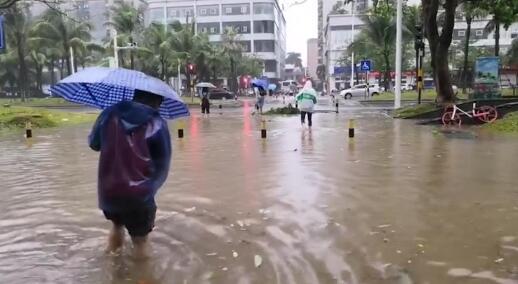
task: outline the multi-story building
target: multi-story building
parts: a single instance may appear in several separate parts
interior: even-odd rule
[[[91,30],[92,40],[95,42],[101,42],[108,36],[109,28],[106,24],[109,19],[109,13],[110,9],[116,0],[70,0],[60,2],[57,7],[58,8],[70,17],[78,21],[87,22],[91,23]],[[36,17],[42,14],[48,7],[46,4],[35,2],[31,8],[32,15]],[[124,1],[133,5],[136,7],[146,4],[146,0],[124,0]]]
[[[286,51],[286,22],[282,11],[277,0],[199,0],[195,1],[181,0],[148,0],[147,23],[156,22],[161,23],[179,21],[183,23],[187,21],[192,22],[195,18],[196,31],[200,33],[208,33],[210,42],[217,43],[222,41],[222,33],[228,28],[233,28],[239,35],[239,40],[244,48],[245,53],[252,54],[264,60],[264,70],[263,75],[275,81],[280,80],[283,76]]]
[[[494,31],[489,33],[486,27],[491,20],[491,16],[487,16],[489,17],[475,19],[471,24],[470,45],[471,46],[479,48],[493,48],[495,43],[494,36],[495,36]],[[518,22],[514,22],[507,30],[502,26],[500,28],[500,50],[501,54],[505,54],[510,47],[514,39],[518,37]],[[466,38],[466,33],[467,23],[466,23],[462,13],[458,13],[455,23],[453,35],[453,43],[456,44],[463,42]]]
[[[363,27],[362,15],[366,12],[369,7],[370,2],[368,0],[362,1],[354,1],[355,4],[354,15],[351,11],[352,5],[338,6],[327,15],[326,22],[323,34],[323,64],[325,64],[327,72],[327,90],[338,89],[343,88],[349,85],[351,72],[351,67],[350,63],[344,65],[344,61],[350,61],[350,58],[343,60],[347,47],[351,44],[353,40],[360,32]]]
[[[307,72],[310,77],[314,79],[318,78],[317,77],[318,55],[318,39],[314,38],[307,40],[307,62],[306,60],[307,68]]]

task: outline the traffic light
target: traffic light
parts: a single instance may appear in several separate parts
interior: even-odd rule
[[[189,74],[196,74],[196,65],[191,63],[190,63],[188,64],[187,65],[187,70]]]

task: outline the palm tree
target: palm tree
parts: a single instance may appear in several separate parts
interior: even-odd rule
[[[112,8],[110,12],[112,13],[111,20],[107,24],[113,27],[117,30],[119,44],[129,44],[134,43],[137,38],[137,34],[143,30],[144,8],[143,6],[136,8],[133,5],[121,0],[117,0]],[[135,64],[134,51],[130,48],[130,68],[134,70]],[[121,56],[121,65],[124,65],[123,57]]]
[[[468,76],[468,70],[469,60],[468,62],[469,54],[469,48],[471,32],[471,28],[473,20],[479,17],[482,17],[486,15],[485,11],[474,4],[470,2],[465,2],[462,6],[466,23],[465,37],[464,48],[464,57],[462,73],[463,90],[463,94],[467,94]]]
[[[171,52],[173,39],[173,34],[171,30],[166,28],[163,24],[153,23],[144,31],[144,36],[146,40],[144,49],[142,49],[141,55],[143,58],[147,58],[144,68],[155,73],[163,80],[167,80],[170,75],[171,68],[175,54]]]
[[[388,5],[383,4],[379,4],[375,12],[366,15],[362,17],[365,26],[361,33],[365,35],[365,37],[370,43],[378,48],[383,58],[384,80],[385,89],[389,90],[391,83],[390,76],[391,68],[391,60],[393,56],[396,36],[396,23],[394,15],[394,9]]]
[[[229,88],[233,91],[237,91],[237,70],[236,61],[239,61],[242,56],[242,46],[239,44],[237,32],[231,28],[227,28],[222,35],[222,44],[224,52],[228,55],[230,67],[229,78]]]
[[[13,47],[13,52],[5,55],[4,60],[12,63],[15,58],[17,65],[17,72],[16,76],[17,82],[17,87],[23,101],[28,94],[27,81],[28,83],[28,68],[26,59],[28,54],[28,49],[27,44],[29,36],[30,24],[31,24],[26,12],[27,6],[23,6],[23,4],[16,3],[6,10],[4,14],[4,20],[6,32],[6,39],[8,40],[8,44]],[[9,76],[11,80],[14,76]]]
[[[58,45],[61,47],[62,60],[62,64],[65,62],[68,76],[72,73],[72,68],[70,58],[70,49],[75,46],[76,47],[81,44],[84,44],[91,40],[90,29],[90,24],[82,22],[80,23],[76,22],[65,16],[60,12],[53,9],[47,10],[42,19],[33,28],[33,33],[35,36],[34,40],[39,40],[45,42],[45,45],[49,46]]]
[[[507,64],[510,65],[518,65],[518,39],[514,39],[512,42],[511,48],[508,50],[507,55]]]
[[[483,1],[480,6],[492,15],[492,19],[488,23],[485,28],[486,32],[489,33],[494,32],[495,45],[494,48],[494,55],[498,57],[500,54],[500,29],[502,25],[506,31],[518,18],[513,2],[515,1],[505,1],[489,0],[487,1]]]
[[[296,66],[294,67],[298,67],[302,68],[302,63],[301,54],[299,53],[294,52],[290,52],[287,54],[286,61],[285,59],[286,64],[292,64]]]

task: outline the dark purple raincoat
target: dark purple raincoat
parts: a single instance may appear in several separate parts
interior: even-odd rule
[[[99,205],[102,210],[113,212],[121,211],[136,206],[156,206],[154,198],[155,194],[165,181],[168,175],[172,151],[170,140],[170,136],[166,122],[155,109],[142,104],[130,101],[124,101],[104,110],[97,120],[89,137],[89,144],[92,149],[100,152],[98,183]]]

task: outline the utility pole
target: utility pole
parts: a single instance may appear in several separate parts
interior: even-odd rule
[[[351,43],[355,42],[354,41],[354,32],[355,24],[354,26],[355,18],[355,14],[354,16],[355,8],[355,4],[354,0],[352,1],[351,2],[351,20],[352,24],[351,27]],[[351,70],[350,87],[352,88],[354,85],[354,72],[355,70],[354,51],[352,51],[351,58]]]
[[[394,108],[401,108],[401,86],[402,52],[402,0],[397,0],[397,16],[396,47],[396,75],[395,97]]]

